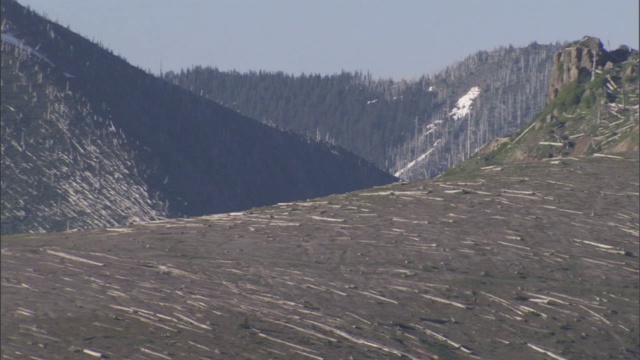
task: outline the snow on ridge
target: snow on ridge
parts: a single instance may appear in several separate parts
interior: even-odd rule
[[[480,93],[480,89],[478,86],[474,86],[463,96],[458,100],[455,107],[449,114],[451,116],[456,120],[460,119],[469,114],[472,105],[474,100]]]
[[[480,93],[481,89],[477,86],[473,86],[467,93],[458,100],[455,107],[449,114],[454,120],[458,120],[468,115],[470,112],[474,101]],[[398,171],[394,173],[394,176],[401,178],[412,168],[416,166],[434,151],[438,146],[442,139],[439,139],[434,142],[430,149],[408,164]],[[422,133],[421,137],[425,136],[437,130],[440,124],[445,120],[439,119],[434,121],[426,127],[426,131]],[[430,87],[428,91],[432,91]]]
[[[33,48],[27,45],[25,45],[23,41],[17,38],[12,34],[8,32],[2,32],[1,37],[1,42],[6,42],[26,51],[30,54],[32,54],[45,61],[51,65],[55,66],[48,58]]]

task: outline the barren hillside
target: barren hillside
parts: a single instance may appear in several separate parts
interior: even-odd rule
[[[589,157],[489,168],[446,180],[400,184],[304,202],[283,204],[240,213],[147,223],[127,228],[2,237],[2,357],[7,359],[40,358],[56,359],[95,356],[136,359],[346,359],[401,358],[479,359],[567,359],[638,358],[639,285],[638,242],[638,157],[633,154],[622,157]]]

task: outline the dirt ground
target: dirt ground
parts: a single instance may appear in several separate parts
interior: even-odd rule
[[[592,157],[486,169],[462,178],[400,184],[303,202],[266,207],[240,213],[140,224],[127,228],[4,237],[1,244],[1,345],[2,359],[83,359],[94,358],[131,359],[516,359],[635,359],[639,358],[639,166],[636,158]]]

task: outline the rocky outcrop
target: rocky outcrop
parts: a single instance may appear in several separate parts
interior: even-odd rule
[[[599,38],[586,36],[575,44],[562,50],[554,55],[554,64],[551,77],[550,86],[550,100],[554,99],[564,85],[582,79],[591,79],[594,73],[603,69],[612,67],[614,64],[626,61],[632,51],[626,46],[622,46],[614,51],[608,52],[604,47]]]

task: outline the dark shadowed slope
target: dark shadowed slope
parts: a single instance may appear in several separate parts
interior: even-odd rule
[[[267,126],[148,74],[93,43],[11,1],[2,1],[2,232],[59,231],[67,228],[86,228],[119,224],[162,217],[191,216],[244,209],[255,206],[328,195],[393,182],[394,178],[344,149],[311,141],[303,137]]]
[[[621,159],[593,157],[553,164],[545,162],[478,171],[463,179],[400,184],[306,202],[284,204],[243,212],[190,219],[155,222],[124,228],[2,238],[2,358],[86,358],[90,353],[112,358],[213,359],[337,359],[428,358],[453,359],[636,359],[639,355],[638,156]]]

